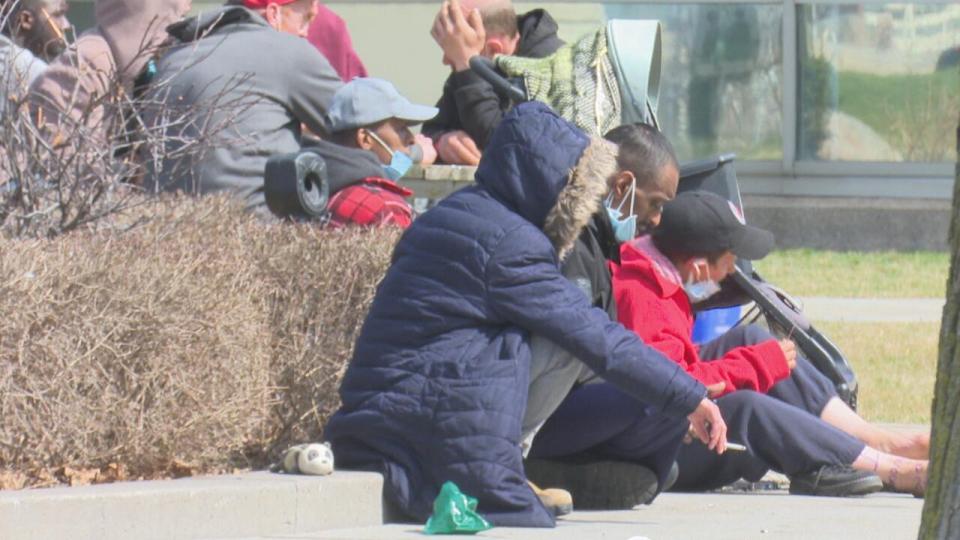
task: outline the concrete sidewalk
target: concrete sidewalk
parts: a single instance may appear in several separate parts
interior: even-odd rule
[[[380,475],[339,471],[328,477],[254,473],[162,481],[124,482],[107,485],[0,492],[0,537],[4,540],[217,540],[337,539],[368,540],[423,538],[422,524],[383,524],[382,481]],[[708,538],[712,540],[763,538],[803,539],[916,538],[923,502],[908,495],[877,494],[857,499],[798,497],[782,491],[663,494],[651,505],[628,511],[576,512],[561,519],[555,529],[496,528],[481,534],[479,538],[580,540],[589,539],[651,540]]]
[[[844,540],[867,539],[915,539],[919,528],[923,501],[907,495],[878,494],[856,499],[822,498],[792,496],[782,492],[758,493],[664,494],[651,505],[628,511],[576,512],[560,520],[556,529],[495,528],[480,534],[476,538],[531,540],[578,540],[599,539],[622,540],[672,540],[707,539],[711,540],[778,539],[831,539]],[[309,535],[256,537],[248,540],[310,539],[373,540],[424,538],[421,524],[396,525],[334,530]]]
[[[883,299],[871,298],[805,297],[799,299],[803,306],[804,314],[813,322],[831,322],[835,321],[859,323],[880,322],[928,322],[937,323],[941,321],[944,299],[918,298]]]

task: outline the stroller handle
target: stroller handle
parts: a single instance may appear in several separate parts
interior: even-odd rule
[[[493,86],[496,92],[516,102],[520,103],[528,101],[528,97],[524,91],[510,83],[508,79],[496,71],[493,61],[483,56],[478,55],[471,58],[469,62],[470,68],[478,75],[487,82]]]

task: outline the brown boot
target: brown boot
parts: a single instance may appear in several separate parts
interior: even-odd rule
[[[573,499],[570,493],[566,490],[554,488],[542,489],[537,486],[532,482],[528,480],[527,483],[540,500],[545,507],[553,512],[555,516],[561,516],[571,513],[573,509]]]

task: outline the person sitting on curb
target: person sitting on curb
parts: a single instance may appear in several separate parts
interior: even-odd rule
[[[436,156],[415,155],[420,149],[410,128],[437,115],[437,108],[412,103],[400,94],[390,82],[373,78],[356,78],[335,92],[328,115],[328,130],[332,142],[318,140],[311,148],[324,158],[330,183],[329,225],[336,228],[348,225],[376,226],[393,225],[405,228],[412,224],[413,212],[407,198],[413,195],[413,191],[396,183],[416,161],[427,164]]]
[[[521,439],[526,457],[525,470],[533,482],[569,489],[578,508],[608,509],[627,508],[649,502],[665,487],[683,435],[682,426],[667,422],[659,434],[655,425],[644,437],[636,437],[625,424],[620,428],[593,431],[578,421],[584,411],[597,412],[599,402],[593,399],[592,385],[578,386],[578,382],[592,377],[592,372],[571,354],[542,335],[534,335],[531,340],[531,379],[527,408],[523,419]],[[645,124],[628,124],[610,131],[604,137],[618,145],[617,171],[604,204],[583,231],[562,266],[563,275],[583,290],[594,306],[602,309],[616,321],[616,308],[608,261],[619,262],[620,244],[648,231],[659,224],[663,204],[675,197],[679,176],[678,167],[671,144],[659,131]],[[609,418],[623,412],[616,410],[602,412],[598,419]],[[597,420],[593,425],[610,425]]]
[[[443,63],[453,70],[444,85],[442,96],[438,103],[439,113],[436,118],[423,126],[423,133],[434,140],[441,160],[446,164],[477,165],[493,131],[511,105],[509,99],[499,96],[491,85],[470,69],[469,62],[472,57],[480,55],[491,59],[500,54],[542,59],[556,52],[564,43],[557,35],[558,25],[544,9],[536,9],[518,17],[510,0],[452,0],[443,2],[430,33],[443,51]]]
[[[400,513],[421,522],[429,516],[442,484],[450,480],[479,501],[478,511],[497,526],[552,527],[557,509],[548,510],[528,484],[523,470],[520,435],[530,376],[530,333],[539,334],[558,344],[625,392],[650,405],[684,430],[688,420],[698,438],[720,453],[725,449],[725,423],[703,386],[591,304],[582,290],[563,276],[558,267],[598,208],[616,172],[616,146],[606,140],[592,139],[541,103],[522,103],[507,114],[496,130],[476,173],[476,184],[458,191],[418,218],[401,238],[368,313],[340,388],[341,406],[324,429],[342,468],[379,471],[385,477],[385,500]]]
[[[693,319],[692,304],[705,300],[720,289],[718,283],[734,271],[736,258],[761,259],[774,248],[773,234],[747,225],[737,207],[711,192],[684,192],[665,206],[661,222],[652,234],[623,245],[620,264],[613,267],[613,280],[619,320],[652,347],[664,353],[703,384],[722,386],[717,403],[730,426],[730,439],[747,447],[746,452],[729,452],[722,456],[711,455],[698,444],[685,445],[679,455],[679,475],[675,490],[713,490],[742,478],[756,481],[770,468],[791,477],[790,493],[829,496],[863,495],[885,488],[924,495],[929,451],[929,435],[897,435],[864,421],[839,398],[832,383],[804,358],[789,339],[779,340],[757,325],[739,326],[711,341],[698,346],[691,341]]]

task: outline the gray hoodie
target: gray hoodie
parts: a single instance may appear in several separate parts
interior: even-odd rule
[[[158,70],[153,86],[169,107],[191,107],[209,111],[190,125],[187,135],[196,135],[201,125],[222,127],[218,141],[194,164],[165,163],[154,173],[150,187],[156,190],[182,190],[192,193],[232,192],[243,198],[251,209],[264,208],[263,179],[266,162],[272,155],[296,152],[301,148],[301,123],[317,134],[325,134],[325,114],[333,94],[343,84],[326,59],[305,39],[276,31],[256,12],[237,6],[228,6],[173,25],[167,31],[183,43],[172,48],[158,63]],[[184,134],[182,126],[179,133],[168,133],[175,138]]]

